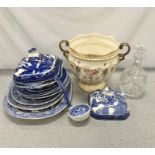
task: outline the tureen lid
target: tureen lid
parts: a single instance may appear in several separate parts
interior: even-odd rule
[[[70,50],[70,54],[74,56],[82,59],[99,60],[109,59],[116,56],[118,53],[119,43],[115,40],[113,36],[105,36],[100,34],[94,33],[90,33],[92,34],[82,34],[78,35],[71,40],[69,42]]]
[[[56,66],[60,64],[60,61],[58,64],[59,59],[53,55],[43,54],[38,53],[36,50],[36,48],[31,48],[33,49],[29,50],[29,54],[28,57],[24,57],[19,63],[15,70],[15,71],[13,75],[15,81],[24,82],[31,82],[43,80],[47,80],[53,76],[55,75],[56,70]]]

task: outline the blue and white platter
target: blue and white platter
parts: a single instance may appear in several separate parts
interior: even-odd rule
[[[117,90],[115,90],[111,89],[107,87],[103,90],[97,90],[91,93],[90,94],[89,98],[89,102],[91,109],[91,113],[90,111],[91,116],[92,116],[97,119],[117,119],[122,120],[120,119],[125,119],[130,115],[127,103],[124,95],[121,91]]]

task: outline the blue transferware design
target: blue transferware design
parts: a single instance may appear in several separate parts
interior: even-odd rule
[[[12,83],[11,82],[11,86],[8,92],[9,93],[11,93],[11,96],[13,99],[14,100],[18,103],[22,105],[42,105],[47,104],[54,101],[56,99],[58,99],[58,97],[61,97],[58,95],[63,94],[62,90],[60,90],[57,92],[51,94],[52,96],[40,99],[41,98],[36,99],[26,98],[24,98],[18,93],[16,88],[14,84]],[[67,91],[68,91],[71,84],[71,82],[70,80],[67,86],[66,84]],[[7,96],[9,96],[8,94]]]
[[[87,113],[88,111],[89,113],[89,109],[90,109],[88,105],[82,104],[80,105],[78,105],[71,107],[70,111],[69,109],[69,114],[72,116],[81,116]]]
[[[28,90],[22,90],[22,91],[17,88],[17,91],[20,96],[28,99],[30,98],[33,99],[40,99],[48,97],[51,97],[55,94],[62,91],[59,87],[57,83],[57,87],[51,89],[40,93],[41,92],[35,93],[37,92],[33,93],[35,92],[31,92]],[[65,89],[68,85],[70,81],[70,80],[68,77],[67,80],[64,84]]]
[[[54,97],[56,98],[45,100],[46,99],[42,100],[42,102],[41,104],[39,99],[39,101],[36,100],[36,102],[32,101],[32,103],[28,102],[27,104],[27,101],[25,105],[25,103],[23,104],[22,102],[22,105],[20,100],[14,100],[13,96],[12,95],[10,89],[7,95],[6,94],[7,99],[7,102],[12,106],[19,109],[24,110],[40,110],[48,108],[56,104],[58,104],[58,101],[59,103],[61,99],[62,101],[63,95],[64,94],[60,93],[56,96]],[[71,83],[70,82],[68,86],[67,85],[68,89],[67,87],[68,91],[69,91]],[[46,103],[46,102],[43,101],[50,101]],[[36,103],[38,102],[38,104]]]
[[[43,81],[45,80],[36,82],[31,82],[27,83],[19,82],[15,80],[14,81],[16,85],[20,90],[20,88],[23,89],[28,89],[33,91],[37,91],[37,92],[41,90],[39,89],[43,89],[49,87],[50,89],[53,85],[57,85],[56,84],[55,80],[51,77],[51,79],[47,80]],[[66,69],[63,67],[62,60],[59,67],[59,70],[58,75],[56,75],[54,76],[61,77],[61,81],[64,83],[66,81],[67,73]]]
[[[12,107],[17,108],[21,110],[32,110],[30,111],[35,110],[41,110],[46,109],[60,102],[61,99],[62,101],[63,95],[64,94],[59,94],[56,96],[57,97],[51,100],[49,100],[49,101],[46,105],[45,103],[41,104],[37,105],[39,104],[26,104],[28,105],[18,103],[19,101],[18,102],[14,100],[10,92],[6,97],[7,99],[8,105],[9,103]]]
[[[53,86],[54,84],[55,86],[55,81],[54,80],[50,80],[41,82],[40,81],[38,82],[24,83],[20,83],[14,80],[14,81],[16,85],[19,89],[26,89],[40,91],[38,90]]]
[[[7,101],[7,97],[5,96],[3,101],[3,105],[4,111],[10,115],[11,116],[16,118],[25,119],[43,119],[47,118],[52,117],[58,114],[65,109],[68,105],[64,100],[63,98],[58,104],[57,104],[47,109],[38,111],[26,111],[20,110],[11,106]],[[70,90],[68,92],[68,96],[69,102],[71,102],[72,96],[72,84],[70,84]]]
[[[55,76],[54,78],[55,80],[58,84],[62,91],[64,95],[64,102],[67,103],[68,107],[71,107],[71,103],[68,97],[69,96],[68,93],[69,93],[67,89],[67,88],[64,87],[64,85],[60,79],[61,78],[59,78]]]
[[[39,98],[37,99],[25,98],[20,95],[17,91],[17,88],[13,85],[10,89],[11,95],[15,101],[21,104],[26,104],[24,105],[29,104],[36,104],[34,105],[46,104],[53,100],[54,99],[61,93],[63,92],[61,90],[58,92],[52,94],[52,96],[40,99]]]
[[[22,93],[26,95],[35,95],[40,94],[38,95],[46,93],[53,91],[55,92],[55,90],[59,89],[58,84],[55,82],[52,86],[48,87],[46,87],[39,89],[33,89],[21,88],[17,87],[17,86],[16,84],[17,90],[21,93]]]
[[[45,110],[36,112],[30,111],[26,111],[20,110],[11,106],[11,105],[7,103],[6,97],[5,96],[3,103],[4,101],[4,108],[5,112],[12,116],[13,117],[23,119],[42,119],[51,117],[56,115],[66,108],[67,106],[67,105],[62,99],[62,102],[61,102],[57,105],[48,109],[49,110],[43,111]]]
[[[92,116],[97,119],[125,119],[129,116],[129,112],[125,97],[123,93],[119,90],[114,90],[107,87],[103,90],[97,90],[91,93],[90,92],[89,101],[91,109],[91,116]]]
[[[48,80],[52,78],[56,75],[62,74],[59,72],[61,68],[62,60],[61,60],[55,56],[51,56],[47,54],[46,55],[37,53],[38,52],[32,52],[33,50],[35,51],[35,49],[34,49],[30,52],[29,56],[22,59],[15,70],[15,72],[13,75],[14,81],[24,83],[35,82],[39,81],[43,81]]]
[[[22,59],[21,63],[17,67],[15,72],[13,76],[13,81],[10,86],[7,94],[4,99],[4,110],[10,115],[18,118],[29,119],[38,119],[50,117],[55,115],[62,111],[65,108],[71,106],[72,88],[71,80],[62,64],[62,60],[54,56],[39,54],[33,51],[36,49],[32,49],[30,52],[31,54],[26,58]]]
[[[18,95],[22,98],[28,99],[29,101],[29,99],[34,100],[43,99],[48,98],[52,98],[58,94],[63,92],[62,91],[62,90],[58,88],[54,89],[50,91],[43,93],[39,93],[37,94],[39,95],[35,94],[28,95],[17,90]],[[70,81],[68,81],[68,83],[64,86],[67,87]]]

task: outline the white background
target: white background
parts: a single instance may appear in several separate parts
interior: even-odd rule
[[[64,59],[64,58],[58,47],[59,42],[63,39],[72,39],[76,35],[82,33],[86,33],[97,32],[106,35],[112,35],[120,42],[127,42],[131,44],[132,50],[130,54],[124,63],[131,63],[130,59],[133,54],[133,46],[138,43],[144,43],[146,50],[146,58],[144,62],[144,67],[151,68],[155,67],[154,55],[155,37],[155,8],[103,8],[105,7],[97,8],[82,8],[78,7],[62,8],[30,8],[0,8],[0,55],[1,53],[0,62],[0,69],[15,68],[20,59],[27,55],[27,51],[32,47],[36,47],[40,52],[54,54]],[[123,66],[123,62],[120,66]]]
[[[1,6],[29,6],[40,6],[38,7],[47,6],[70,6],[71,3],[73,7],[74,6],[84,6],[93,6],[91,7],[98,6],[127,6],[125,7],[134,6],[141,6],[145,7],[147,6],[151,7],[155,6],[153,0],[146,1],[144,0],[118,0],[93,0],[89,1],[91,0],[86,1],[82,0],[75,1],[71,0],[63,1],[65,0],[58,0],[54,1],[48,0],[6,0],[0,2]],[[64,148],[63,150],[63,154],[76,154],[87,153],[92,154],[96,153],[101,154],[125,154],[123,153],[129,154],[133,153],[146,154],[146,150],[148,154],[152,154],[155,152],[151,149],[139,149],[135,148],[137,149],[99,149],[101,150],[93,149],[89,150],[87,149],[79,151],[79,149],[74,150],[70,149],[65,150]],[[56,151],[50,149],[46,150],[44,149],[40,150],[32,149],[34,150],[26,149],[22,149],[24,150],[19,149],[17,150],[16,148],[16,152],[11,149],[9,151],[5,151],[1,149],[1,153],[4,154],[22,154],[20,153],[25,154],[29,153],[36,154],[34,153],[41,154],[49,154],[53,153],[60,154],[62,153],[62,150],[57,149]],[[147,31],[146,34],[148,31],[152,33],[147,34],[149,35],[148,42],[150,41],[154,42],[154,37],[153,33],[154,33],[153,25],[149,24],[147,25],[152,27],[152,29],[144,28],[148,30]],[[7,68],[10,60],[8,61],[6,56],[5,58],[7,62],[5,67],[4,63],[0,62],[0,67],[3,68]],[[152,57],[153,61],[153,57],[154,50],[155,49],[150,47],[151,50],[150,54],[147,54],[147,57]],[[151,22],[154,22],[154,17],[153,15],[150,19]],[[1,56],[5,54],[4,53],[1,45]],[[147,65],[151,65],[149,64],[154,62],[150,61],[147,61],[149,62],[144,64]],[[9,65],[9,67],[13,68],[13,66]],[[0,24],[1,22],[2,21],[0,17]],[[2,137],[0,141],[3,141]],[[137,41],[140,42],[140,41],[141,40]],[[149,125],[148,128],[150,128]],[[152,139],[152,137],[149,138]],[[28,152],[25,151],[29,150],[28,151]],[[0,33],[2,32],[1,30]]]

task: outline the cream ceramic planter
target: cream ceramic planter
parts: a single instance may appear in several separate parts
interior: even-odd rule
[[[121,43],[121,44],[114,39],[114,37],[110,36],[105,36],[100,34],[94,33],[90,34],[81,34],[76,36],[76,37],[69,41],[65,40],[62,40],[59,44],[59,46],[64,55],[68,60],[70,64],[72,70],[77,76],[79,80],[79,86],[84,90],[90,92],[95,90],[104,88],[106,84],[105,81],[110,74],[111,73],[115,70],[117,65],[120,61],[124,60],[125,56],[129,53],[130,49],[130,47],[128,43]],[[125,46],[127,47],[127,51],[124,53],[120,53],[120,50]],[[64,43],[66,45],[66,49],[62,48]]]

